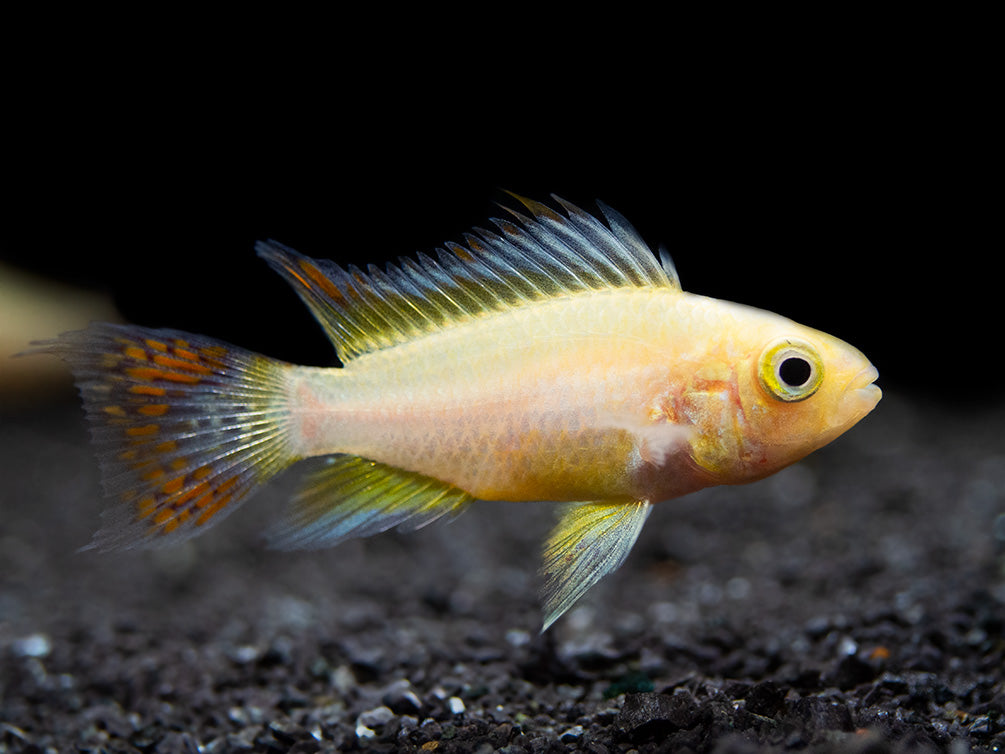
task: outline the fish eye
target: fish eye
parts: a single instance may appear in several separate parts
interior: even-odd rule
[[[814,394],[820,386],[823,376],[823,363],[817,351],[807,342],[791,338],[786,338],[769,344],[760,357],[758,371],[759,380],[766,391],[782,401],[791,402],[804,400]]]
[[[812,374],[813,367],[806,359],[796,356],[791,356],[786,358],[779,364],[778,375],[781,381],[787,386],[793,388],[797,388],[803,386],[809,379]]]

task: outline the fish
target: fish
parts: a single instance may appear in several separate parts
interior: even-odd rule
[[[68,361],[89,418],[107,495],[115,499],[88,548],[102,551],[173,545],[213,527],[278,473],[305,459],[317,459],[267,537],[278,548],[319,548],[393,529],[410,531],[457,516],[476,500],[557,503],[557,521],[544,543],[540,579],[544,631],[628,556],[655,505],[711,486],[753,482],[776,472],[837,438],[867,415],[881,399],[877,370],[859,350],[834,337],[771,312],[683,291],[674,263],[664,247],[655,255],[624,217],[600,201],[595,216],[554,195],[550,205],[515,195],[505,214],[436,250],[366,270],[300,254],[275,240],[256,243],[257,254],[289,283],[332,341],[341,365],[328,368],[290,364],[198,334],[102,322],[33,345]]]

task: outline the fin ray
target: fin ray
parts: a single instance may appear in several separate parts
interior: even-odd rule
[[[566,214],[562,214],[538,202],[516,197],[532,213],[529,217],[510,209],[514,220],[494,219],[495,231],[476,229],[464,236],[467,247],[452,242],[432,255],[421,253],[414,259],[403,258],[382,272],[371,266],[366,273],[352,266],[348,271],[331,261],[310,259],[274,241],[258,243],[257,252],[292,285],[332,339],[343,362],[461,321],[545,298],[619,287],[655,287],[679,291],[679,282],[664,269],[636,232],[620,215],[600,204],[607,224],[564,200],[554,197]]]
[[[397,527],[405,531],[414,531],[442,517],[459,515],[473,499],[469,494],[440,481],[356,456],[342,455],[326,458],[324,466],[307,477],[301,491],[292,501],[286,518],[272,530],[269,537],[270,545],[283,549],[307,549],[333,546],[347,539],[370,536]]]
[[[90,420],[106,494],[118,498],[119,504],[104,512],[104,525],[87,549],[109,550],[173,544],[196,534],[223,519],[259,485],[294,461],[286,441],[289,412],[285,400],[285,370],[289,365],[200,336],[177,331],[95,323],[85,330],[67,333],[54,340],[35,344],[37,351],[54,353],[70,364]]]
[[[558,522],[546,541],[542,569],[544,581],[542,592],[545,616],[542,632],[546,630],[599,580],[621,566],[634,544],[652,508],[648,501],[626,501],[611,503],[590,502],[565,504]]]

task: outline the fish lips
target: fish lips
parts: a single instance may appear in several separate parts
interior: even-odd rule
[[[874,384],[879,375],[878,371],[874,366],[870,365],[856,374],[849,383],[845,391],[845,395],[861,407],[859,415],[864,415],[873,409],[882,397],[882,391],[878,385]]]

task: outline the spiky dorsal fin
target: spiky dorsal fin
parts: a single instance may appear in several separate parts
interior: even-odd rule
[[[354,266],[344,269],[331,261],[310,259],[274,241],[258,243],[258,254],[289,281],[323,326],[344,361],[471,318],[544,299],[587,291],[627,287],[654,287],[677,290],[681,287],[672,266],[660,265],[634,229],[618,213],[600,204],[607,224],[555,196],[565,215],[539,203],[517,197],[532,214],[531,218],[510,209],[515,220],[493,219],[497,232],[477,229],[465,235],[466,246],[450,242],[435,257],[419,253],[416,260],[404,259],[383,271],[371,264],[365,272]]]

